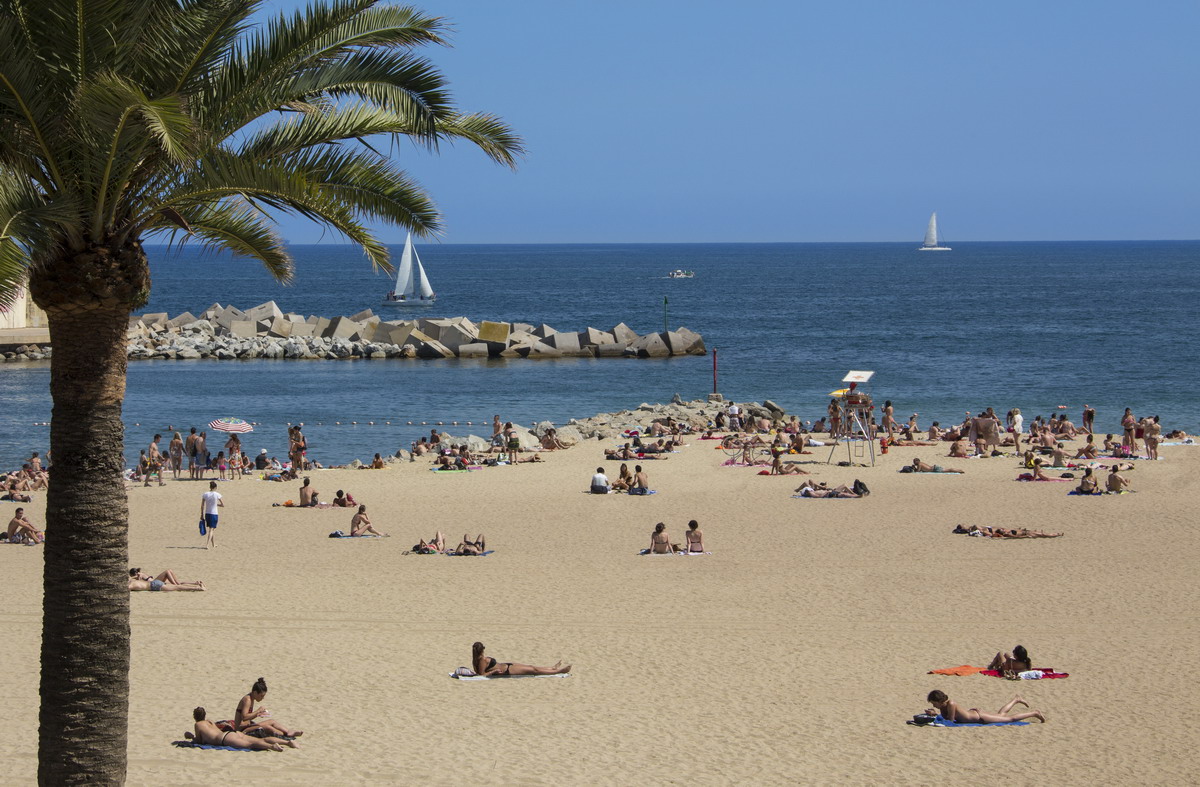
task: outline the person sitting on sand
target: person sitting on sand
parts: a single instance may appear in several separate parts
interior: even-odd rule
[[[1068,459],[1066,451],[1062,442],[1058,442],[1052,452],[1051,455],[1052,466],[1058,468],[1068,467]]]
[[[1032,472],[1028,474],[1022,474],[1023,480],[1040,481],[1048,481],[1052,480],[1045,473],[1043,468],[1044,464],[1042,459],[1039,457],[1033,459],[1030,468]]]
[[[816,498],[844,498],[849,499],[863,496],[844,485],[831,488],[824,482],[815,483],[810,479],[805,481],[798,487],[794,491],[803,497]]]
[[[314,507],[317,505],[318,491],[311,485],[310,477],[305,477],[299,491],[300,507]]]
[[[631,448],[630,443],[625,443],[621,448],[615,449],[606,449],[604,455],[607,460],[631,460],[635,458],[635,454]]]
[[[331,502],[332,507],[352,507],[357,504],[353,496],[339,489],[336,493],[334,498]]]
[[[172,570],[168,569],[153,577],[147,574],[141,573],[140,568],[131,568],[129,572],[128,589],[132,591],[206,591],[203,581],[185,581],[178,579]]]
[[[380,454],[375,452],[374,457],[369,469],[384,469],[386,466]]]
[[[945,720],[960,723],[991,724],[1018,721],[1030,718],[1036,718],[1042,722],[1046,721],[1044,714],[1035,710],[1013,714],[1011,710],[1015,705],[1020,704],[1029,707],[1028,703],[1018,695],[1008,702],[995,714],[983,712],[975,708],[962,710],[941,690],[935,690],[928,693],[927,700],[935,707],[925,712],[931,715],[939,715]]]
[[[770,471],[771,475],[809,474],[808,472],[791,463],[784,464],[782,460],[782,455],[776,455],[772,461]]]
[[[464,534],[463,539],[455,549],[454,554],[461,556],[478,556],[486,553],[486,543],[484,535],[481,532],[474,541],[469,539],[469,534]]]
[[[948,456],[954,458],[968,458],[967,443],[965,439],[960,438],[954,441],[951,445]]]
[[[442,532],[438,531],[432,539],[428,541],[421,539],[418,544],[413,546],[411,551],[421,554],[433,554],[440,553],[445,551],[445,539]]]
[[[263,701],[267,693],[267,686],[264,678],[260,677],[253,685],[249,693],[240,699],[232,723],[235,731],[250,734],[256,737],[277,736],[285,736],[291,738],[299,737],[304,733],[300,730],[290,729],[271,717],[270,711],[261,707],[256,710],[254,705]]]
[[[1094,459],[1098,457],[1099,451],[1094,443],[1094,434],[1088,434],[1084,446],[1077,450],[1073,458],[1080,459]]]
[[[593,494],[608,494],[611,490],[611,485],[604,471],[604,467],[597,467],[596,472],[592,478],[589,491]]]
[[[648,484],[648,478],[641,465],[635,465],[635,470],[633,480],[626,494],[635,495],[647,495],[650,491]]]
[[[1119,474],[1120,464],[1114,464],[1110,469],[1109,475],[1106,480],[1106,491],[1110,493],[1120,493],[1126,491],[1131,491],[1129,488],[1130,484],[1129,480],[1125,477]]]
[[[651,536],[650,546],[645,553],[654,554],[669,554],[675,551],[668,535],[665,530],[665,523],[661,522],[656,524]]]
[[[1079,485],[1074,491],[1079,495],[1091,495],[1100,493],[1099,482],[1093,473],[1093,469],[1089,467],[1084,472]]]
[[[43,532],[36,529],[25,516],[23,508],[17,508],[8,526],[6,536],[8,543],[32,545],[44,542],[45,536]]]
[[[619,491],[627,491],[633,483],[634,478],[626,463],[621,463],[619,470],[618,479],[612,483],[612,489]]]
[[[472,668],[477,675],[488,677],[502,677],[528,675],[543,675],[568,674],[572,665],[562,665],[561,660],[551,667],[539,667],[517,663],[502,663],[493,658],[484,656],[485,646],[480,641],[472,644]]]
[[[702,553],[706,551],[704,545],[702,532],[699,528],[697,520],[690,520],[688,524],[688,530],[685,534],[685,538],[687,545],[687,551],[690,553]]]
[[[224,746],[242,749],[282,751],[284,746],[299,748],[294,740],[286,740],[272,736],[260,738],[251,736],[241,732],[223,731],[214,723],[206,720],[206,711],[204,707],[196,707],[193,712],[194,723],[194,733],[184,733],[185,738],[201,745]]]
[[[557,438],[557,432],[555,428],[549,428],[543,436],[540,442],[541,446],[544,450],[561,450],[569,447]]]
[[[1017,644],[1013,649],[1012,653],[1002,652],[997,652],[989,664],[988,669],[998,671],[1015,676],[1019,672],[1032,670],[1032,661],[1025,647]]]
[[[359,506],[356,514],[352,517],[351,524],[351,537],[358,537],[370,535],[385,537],[389,534],[382,533],[374,529],[369,518],[366,513],[367,506],[364,504]]]
[[[913,458],[911,465],[914,473],[933,473],[962,474],[966,472],[964,470],[952,468],[945,468],[940,465],[930,465],[922,461],[918,458]]]

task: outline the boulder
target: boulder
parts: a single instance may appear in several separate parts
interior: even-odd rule
[[[638,334],[631,329],[623,322],[613,327],[610,332],[614,337],[614,342],[623,344],[628,347],[639,338]]]
[[[198,350],[191,348],[181,348],[176,353],[176,357],[180,359],[197,359],[201,358],[201,354]]]
[[[141,323],[147,327],[159,326],[166,325],[168,321],[168,313],[149,313],[147,314],[143,314],[140,319]]]
[[[361,326],[356,322],[345,317],[336,317],[321,334],[324,337],[334,339],[344,339],[350,341],[354,341],[360,338],[360,332]]]
[[[574,333],[554,333],[546,338],[545,343],[553,347],[565,356],[577,356],[583,354],[579,342],[578,334]]]
[[[546,324],[541,324],[531,331],[532,334],[540,338],[544,339],[558,332],[555,329]]]
[[[185,312],[176,317],[166,321],[166,325],[175,328],[179,328],[190,323],[196,322],[198,318],[189,312]]]
[[[248,319],[245,313],[233,306],[229,306],[221,310],[214,319],[214,323],[220,328],[227,332],[231,331],[231,326],[234,321]]]
[[[274,301],[269,301],[247,310],[246,313],[247,318],[257,321],[264,320],[269,321],[277,317],[282,317],[283,313],[279,308]]]
[[[569,425],[558,428],[556,434],[559,440],[567,445],[575,445],[584,440],[583,434],[577,426]]]
[[[457,348],[457,353],[459,358],[478,357],[488,357],[490,354],[488,344],[481,342],[476,342],[459,345]]]
[[[447,347],[453,350],[465,344],[469,344],[477,342],[478,338],[476,334],[468,331],[459,325],[449,325],[441,328],[438,341]]]
[[[681,326],[670,334],[671,347],[672,353],[677,355],[688,354],[702,355],[707,352],[701,335]]]
[[[426,359],[445,358],[454,357],[454,353],[448,348],[436,340],[430,339],[431,340],[421,342],[417,345],[416,352],[417,357]]]
[[[248,338],[252,338],[257,335],[256,323],[249,320],[234,320],[229,327],[229,334],[235,337]]]
[[[627,349],[626,345],[622,343],[600,344],[596,349],[596,355],[599,357],[622,357]]]
[[[266,332],[268,336],[280,338],[289,338],[292,334],[292,323],[281,316],[271,320]]]
[[[369,308],[348,318],[356,322],[363,322],[374,316],[374,312]]]
[[[215,331],[214,326],[207,320],[201,319],[181,326],[181,330],[194,333],[203,333],[209,335],[214,335]]]
[[[551,345],[539,341],[535,341],[528,346],[528,350],[524,357],[538,359],[544,359],[559,358],[563,357],[563,353]]]
[[[313,336],[314,325],[304,321],[290,321],[290,336],[296,338],[309,338]]]
[[[509,323],[486,321],[482,321],[479,326],[478,333],[478,339],[485,342],[506,343],[511,331],[511,327]]]
[[[578,334],[578,341],[581,347],[589,345],[597,346],[614,343],[615,339],[611,333],[588,327],[586,330]]]
[[[630,349],[636,351],[637,357],[668,357],[672,354],[664,333],[650,333],[638,339],[630,345]]]
[[[533,325],[521,322],[513,322],[511,325],[512,331],[522,331],[528,333],[532,333],[534,329]]]

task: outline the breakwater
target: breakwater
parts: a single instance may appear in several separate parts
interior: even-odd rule
[[[459,358],[527,358],[596,357],[659,358],[680,355],[703,355],[706,351],[702,336],[684,327],[671,331],[638,334],[623,322],[607,329],[587,328],[582,331],[559,330],[550,326],[515,322],[473,321],[465,317],[439,318],[387,319],[368,310],[354,315],[330,318],[283,313],[273,300],[246,310],[215,304],[197,316],[189,312],[172,317],[162,312],[131,317],[127,338],[128,359],[202,359],[235,360],[265,359],[334,360],[403,358],[426,359]],[[51,357],[52,348],[44,345],[23,345],[4,355],[9,361],[42,360]]]

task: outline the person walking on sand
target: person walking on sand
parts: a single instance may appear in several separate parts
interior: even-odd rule
[[[184,451],[184,443],[178,431],[175,431],[168,447],[168,452],[170,459],[170,464],[173,475],[173,480],[178,480],[182,467]]]
[[[202,495],[201,508],[201,518],[204,522],[206,534],[206,549],[215,549],[215,532],[218,522],[218,508],[224,507],[222,495],[217,490],[217,480],[210,481],[209,490]]]
[[[189,435],[185,442],[185,451],[188,462],[189,479],[194,480],[199,479],[198,470],[198,463],[199,457],[197,445],[199,441],[196,428],[191,426]]]
[[[147,449],[148,467],[149,472],[144,481],[144,486],[149,486],[149,475],[157,475],[158,483],[159,487],[165,485],[163,480],[162,473],[164,461],[158,443],[161,439],[161,434],[155,434]]]
[[[1035,717],[1043,724],[1047,719],[1042,712],[1034,710],[1014,714],[1010,712],[1015,705],[1019,704],[1029,707],[1028,703],[1018,695],[1007,703],[995,714],[980,711],[976,708],[966,709],[959,708],[945,693],[935,689],[928,694],[927,699],[935,708],[925,711],[931,715],[939,715],[945,720],[960,723],[988,724],[1013,722]]]

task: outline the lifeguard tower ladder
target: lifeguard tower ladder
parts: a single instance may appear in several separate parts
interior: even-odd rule
[[[827,463],[832,464],[840,444],[844,441],[847,452],[847,459],[852,465],[856,463],[864,464],[869,460],[871,467],[875,465],[876,458],[873,437],[870,427],[871,415],[874,408],[871,396],[863,387],[874,375],[873,371],[852,371],[841,380],[849,386],[830,393],[832,397],[838,399],[842,414]]]

